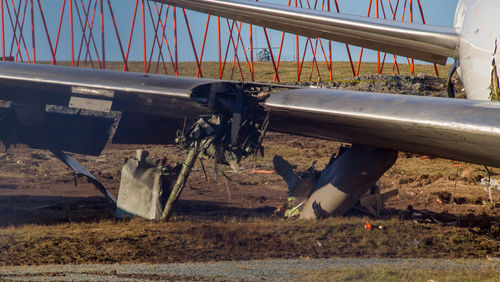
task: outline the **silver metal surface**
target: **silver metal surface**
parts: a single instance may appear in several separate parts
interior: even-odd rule
[[[270,130],[287,133],[359,144],[382,148],[418,153],[498,167],[500,167],[500,103],[441,98],[370,93],[319,89],[294,89],[273,94],[266,102],[266,106],[270,111]]]
[[[170,117],[196,116],[207,112],[209,108],[190,98],[192,93],[196,94],[197,90],[203,94],[213,84],[225,84],[230,82],[214,80],[134,73],[74,68],[58,66],[25,64],[0,61],[0,99],[13,101],[21,103],[26,102],[33,104],[48,104],[86,108],[91,107],[83,105],[81,101],[99,100],[105,104],[90,108],[94,110],[131,112]]]
[[[274,29],[314,38],[322,38],[405,56],[436,63],[445,64],[448,57],[458,57],[458,49],[460,37],[455,28],[403,23],[386,20],[334,13],[331,13],[260,2],[241,0],[224,1],[220,0],[155,0],[155,1],[214,15],[237,20]]]
[[[461,26],[460,57],[460,67],[458,73],[462,80],[467,93],[467,98],[477,100],[490,100],[490,94],[492,94],[492,81],[499,79],[493,76],[493,70],[500,74],[498,66],[500,59],[500,53],[498,49],[498,44],[500,36],[500,17],[497,15],[500,8],[500,1],[496,0],[482,0],[478,1],[470,0],[461,0],[457,8],[455,23],[456,26]]]

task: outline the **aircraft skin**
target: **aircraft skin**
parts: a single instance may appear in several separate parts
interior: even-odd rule
[[[464,83],[468,100],[344,91],[340,90],[288,87],[250,83],[83,69],[43,65],[35,65],[0,62],[0,99],[12,101],[12,108],[3,109],[0,118],[0,139],[7,144],[24,143],[34,148],[49,149],[68,166],[96,183],[95,178],[63,152],[99,155],[108,139],[111,120],[105,118],[47,112],[44,105],[54,105],[105,112],[120,110],[123,114],[113,139],[113,143],[142,144],[169,144],[175,140],[175,128],[185,120],[196,120],[201,115],[214,114],[232,114],[233,120],[240,120],[245,111],[238,110],[238,95],[251,98],[256,89],[262,90],[274,88],[274,93],[259,105],[259,111],[269,113],[269,130],[357,144],[392,151],[407,151],[492,166],[500,167],[500,103],[489,101],[498,99],[497,41],[500,36],[500,18],[495,15],[500,9],[500,0],[463,0],[458,3],[454,27],[440,27],[337,14],[243,0],[224,1],[218,0],[154,0],[164,3],[243,21],[310,37],[319,37],[412,57],[431,62],[444,64],[449,56],[461,62],[458,71]],[[238,126],[232,126],[231,139],[238,133]]]
[[[497,13],[500,9],[500,2],[493,0],[462,0],[458,3],[455,18],[455,27],[459,29],[460,37],[459,61],[460,67],[458,72],[462,80],[465,87],[468,99],[479,100],[498,100],[498,95],[491,95],[491,88],[493,80],[498,81],[498,77],[492,77],[494,69],[498,71],[497,66],[494,62],[500,62],[500,55],[497,49],[498,40],[500,37],[500,19]]]
[[[224,1],[218,0],[155,0],[155,1],[174,5],[259,25],[263,23],[266,27],[312,37],[319,37],[352,44],[373,49],[380,50],[437,63],[444,64],[446,56],[460,60],[460,67],[458,72],[464,84],[468,99],[479,100],[492,100],[490,88],[492,81],[493,59],[498,63],[497,40],[500,36],[500,19],[496,13],[500,8],[500,2],[495,0],[460,0],[457,6],[454,28],[448,28],[426,25],[398,23],[386,20],[345,15],[328,16],[333,14],[279,5],[243,0]],[[350,38],[344,35],[358,31]],[[384,45],[384,41],[390,45],[399,47],[393,48]],[[371,42],[370,35],[379,43]],[[331,25],[339,28],[336,30],[330,29]],[[432,53],[441,55],[433,58]],[[346,25],[342,22],[352,22]],[[268,12],[270,17],[265,18]],[[249,15],[244,15],[247,10]],[[371,26],[375,27],[367,30]]]
[[[497,159],[500,129],[498,125],[500,104],[493,102],[480,102],[491,100],[495,78],[493,70],[494,49],[498,32],[495,28],[500,21],[493,13],[500,7],[500,2],[492,0],[461,1],[457,9],[455,27],[444,27],[396,22],[388,20],[338,14],[260,2],[241,0],[224,1],[218,0],[155,0],[160,2],[272,28],[312,37],[315,36],[370,48],[375,48],[401,55],[409,54],[431,62],[445,64],[447,56],[460,60],[459,74],[464,81],[469,102],[459,99],[436,99],[428,97],[412,97],[332,90],[310,89],[305,88],[279,92],[268,99],[264,105],[270,112],[271,119],[270,128],[275,131],[372,146],[380,148],[414,152],[498,167],[500,163]]]

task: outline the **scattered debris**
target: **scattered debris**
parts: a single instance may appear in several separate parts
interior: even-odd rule
[[[288,197],[288,201],[289,205],[288,206],[289,208],[285,211],[284,216],[285,218],[289,218],[296,217],[300,216],[300,212],[302,207],[306,202],[306,200],[304,200],[296,205],[295,206],[296,200],[296,198],[294,197]]]
[[[467,203],[469,200],[463,197],[456,197],[451,193],[447,191],[442,191],[438,192],[433,192],[432,195],[436,196],[436,202],[439,204],[457,204],[459,205]]]
[[[149,152],[142,150],[137,150],[136,157],[126,159],[121,172],[121,179],[119,192],[116,211],[117,218],[140,216],[145,219],[156,220],[160,219],[163,208],[171,191],[174,182],[177,177],[179,170],[179,166],[173,167],[166,164],[167,159],[157,160],[149,157]]]
[[[380,214],[384,209],[384,204],[391,198],[398,194],[398,190],[396,189],[381,194],[380,191],[379,184],[378,183],[371,191],[367,192],[368,193],[359,200],[359,205],[362,209],[366,209],[371,215],[376,216]]]
[[[367,221],[369,220],[366,220],[365,224],[364,228],[365,226],[365,229],[373,230],[373,226]]]
[[[174,205],[182,191],[193,167],[196,159],[204,157],[215,161],[217,171],[220,164],[229,165],[234,171],[238,171],[238,165],[241,159],[259,153],[263,154],[262,140],[266,132],[268,121],[268,115],[260,104],[268,93],[259,89],[245,89],[234,85],[232,89],[225,89],[221,93],[211,90],[208,94],[208,107],[212,110],[213,114],[200,117],[190,128],[187,132],[179,131],[175,141],[188,151],[180,173],[162,213],[162,219],[168,219]],[[229,188],[226,183],[229,198],[231,198]],[[223,176],[228,177],[222,172]]]
[[[416,240],[412,242],[412,245],[416,248],[418,248],[420,246],[421,242],[421,241]]]
[[[457,225],[458,221],[455,216],[445,213],[438,214],[436,213],[424,210],[417,210],[413,209],[413,206],[409,205],[406,212],[403,212],[402,215],[404,219],[410,219],[417,223],[435,223],[446,226],[453,226]]]
[[[366,220],[365,225],[365,229],[373,230],[376,229],[383,230],[384,228],[384,227],[380,225],[376,225],[370,224],[368,220]]]
[[[283,178],[287,184],[289,191],[289,196],[287,199],[287,204],[288,208],[285,213],[285,218],[298,217],[304,205],[311,194],[319,176],[320,172],[314,169],[314,163],[306,172],[299,172],[297,175],[293,170],[293,166],[280,156],[274,156],[273,163],[277,174],[283,177]]]
[[[495,179],[491,179],[486,177],[481,179],[481,185],[485,187],[483,188],[486,190],[489,188],[493,189],[498,190],[500,191],[500,183],[499,181]]]
[[[478,231],[473,230],[475,229],[469,228],[469,232],[470,232],[483,238],[490,241],[496,242],[500,242],[500,240],[497,238],[492,237],[485,233]]]
[[[277,172],[273,171],[263,170],[258,170],[252,169],[252,174],[274,174]]]
[[[421,160],[435,159],[434,158],[433,156],[423,155],[425,156],[421,156],[420,159]]]
[[[371,92],[392,93],[421,96],[434,96],[447,97],[450,95],[448,91],[448,79],[423,75],[400,75],[374,74],[363,76],[355,77],[349,80],[312,82],[301,82],[296,84],[302,86],[314,86],[320,88],[329,88],[350,90]],[[463,85],[457,75],[450,79],[454,86],[454,93],[457,98],[465,97],[465,91]]]
[[[328,165],[321,171],[316,170],[313,163],[307,171],[295,173],[292,165],[285,160],[280,156],[275,156],[273,161],[276,173],[283,177],[289,189],[288,208],[285,214],[285,218],[300,216],[302,209],[310,196],[318,187],[318,182],[319,178],[335,161],[338,157],[348,150],[346,147],[341,147],[338,154],[333,155]],[[359,201],[352,204],[352,207],[373,216],[378,216],[384,208],[384,203],[392,197],[398,194],[397,189],[386,192],[382,194],[380,192],[379,181],[368,190],[365,195],[361,196]],[[324,210],[318,203],[314,203],[316,218],[321,218],[328,217],[330,214]]]
[[[115,197],[105,188],[103,184],[84,167],[75,160],[69,155],[60,150],[54,149],[49,150],[60,160],[67,166],[72,169],[75,173],[75,185],[77,184],[76,177],[82,176],[86,178],[88,182],[92,184],[112,203],[116,203]]]

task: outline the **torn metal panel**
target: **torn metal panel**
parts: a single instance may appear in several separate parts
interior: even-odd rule
[[[86,87],[72,87],[72,93],[69,103],[68,107],[75,108],[96,111],[106,112],[110,111],[112,106],[114,95],[114,91],[102,89]]]
[[[238,171],[238,164],[242,158],[257,154],[259,152],[263,153],[262,140],[267,128],[267,114],[263,108],[262,103],[267,95],[262,95],[263,89],[250,85],[240,84],[224,85],[224,87],[214,87],[213,83],[206,91],[198,91],[196,96],[192,94],[192,99],[202,101],[209,106],[214,114],[202,116],[186,131],[180,131],[176,141],[189,152],[188,153],[176,182],[162,214],[162,219],[168,219],[172,212],[175,203],[181,194],[195,161],[201,156],[206,156],[214,160],[216,165],[221,164],[229,164],[233,170]]]
[[[172,119],[150,115],[127,113],[123,113],[122,115],[115,133],[113,136],[112,143],[119,144],[175,144],[175,138],[177,137],[176,130],[181,130],[185,126],[189,126],[190,121],[181,119]]]
[[[277,174],[281,176],[287,184],[288,190],[293,193],[294,190],[298,183],[299,183],[300,179],[295,173],[293,170],[293,166],[287,161],[280,156],[275,155],[273,158],[273,165],[275,170]]]
[[[75,171],[78,176],[82,176],[86,177],[88,181],[92,184],[112,203],[116,203],[116,199],[91,173],[76,161],[70,156],[59,150],[53,149],[50,151],[60,160],[70,168]]]
[[[14,102],[66,106],[102,111],[116,111],[182,119],[186,117],[194,119],[201,115],[212,113],[209,103],[210,92],[216,95],[224,94],[228,97],[234,95],[227,91],[243,83],[237,82],[148,74],[75,68],[59,66],[24,64],[0,61],[0,99],[9,100]],[[251,83],[246,83],[245,88],[257,87],[263,84]]]
[[[172,188],[172,184],[176,176],[175,170],[169,169],[159,161],[148,157],[148,151],[138,150],[136,158],[128,158],[122,168],[120,186],[117,204],[116,215],[118,218],[138,216],[152,220],[156,220],[160,219],[165,204]]]
[[[55,149],[68,152],[91,155],[99,155],[104,147],[110,136],[110,131],[114,118],[50,112],[45,112],[42,119],[37,125],[31,126],[27,126],[19,121],[17,116],[11,108],[4,108],[0,110],[0,138],[7,146],[19,143],[26,144],[32,148],[41,149]]]

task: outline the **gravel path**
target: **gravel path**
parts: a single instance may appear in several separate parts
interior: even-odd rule
[[[297,275],[305,272],[322,270],[328,268],[338,268],[389,267],[401,270],[418,268],[428,270],[443,270],[450,271],[469,270],[473,271],[490,270],[500,271],[500,263],[483,260],[454,260],[432,259],[362,259],[350,258],[344,259],[335,258],[331,259],[311,259],[238,261],[226,262],[167,264],[141,264],[119,265],[77,265],[25,266],[0,267],[0,280],[49,281],[65,280],[80,281],[114,281],[181,280],[210,280],[214,281],[229,280],[245,280],[249,281],[262,280],[280,281],[298,279]]]

